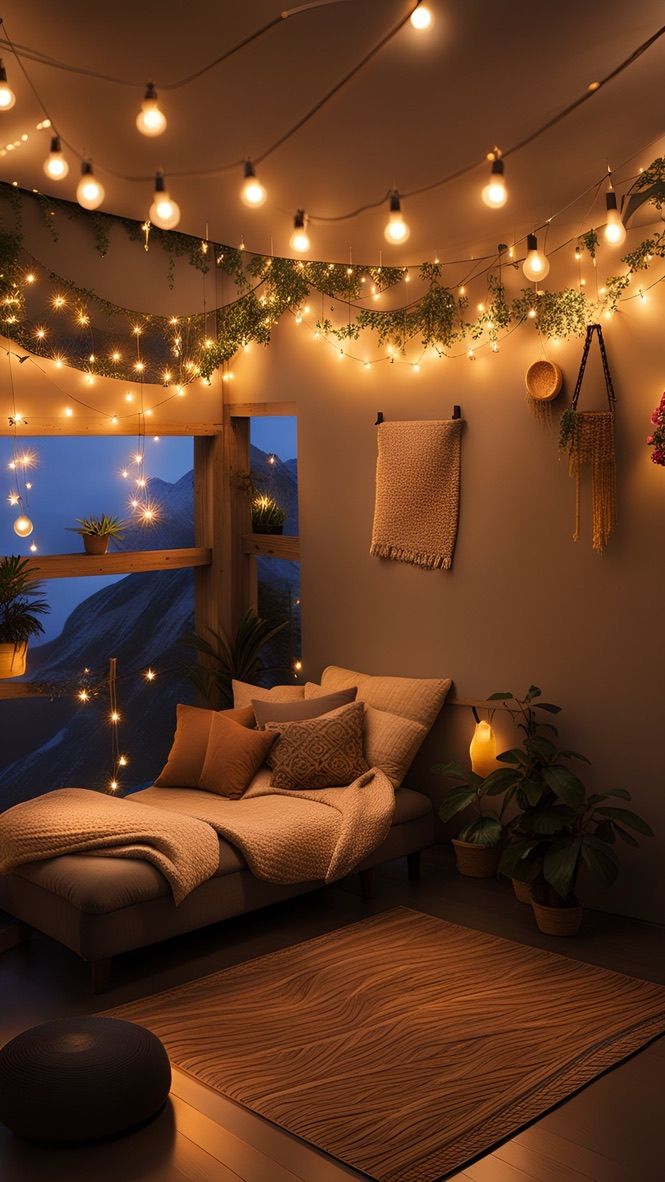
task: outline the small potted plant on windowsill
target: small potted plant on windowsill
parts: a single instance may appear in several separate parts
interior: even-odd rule
[[[253,498],[251,503],[252,529],[254,533],[282,535],[286,514],[274,499],[267,494],[259,494]]]
[[[127,523],[114,516],[103,514],[99,517],[77,518],[77,526],[68,528],[82,537],[86,554],[93,555],[102,555],[107,553],[111,542],[118,545],[122,542]]]
[[[22,676],[25,672],[28,643],[31,638],[44,632],[40,617],[50,610],[47,601],[42,598],[42,586],[30,568],[29,560],[18,556],[8,556],[0,559],[0,679]]]

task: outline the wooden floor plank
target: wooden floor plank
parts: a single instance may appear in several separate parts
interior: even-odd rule
[[[519,1169],[507,1162],[500,1160],[492,1154],[472,1164],[464,1167],[466,1174],[471,1182],[535,1182],[537,1176]]]
[[[554,1161],[540,1152],[513,1139],[493,1151],[493,1157],[514,1167],[537,1179],[537,1182],[588,1182],[588,1176],[566,1164]]]
[[[268,1178],[273,1182],[304,1182],[301,1178],[253,1146],[237,1137],[231,1132],[174,1094],[172,1100],[177,1131],[199,1146],[218,1161],[233,1170],[246,1182],[264,1182]]]
[[[574,1168],[593,1182],[634,1182],[634,1176],[622,1166],[599,1153],[591,1150],[549,1130],[545,1121],[540,1121],[514,1138],[511,1144],[531,1148],[541,1156],[551,1161],[556,1168]]]

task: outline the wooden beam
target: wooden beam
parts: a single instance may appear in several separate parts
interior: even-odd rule
[[[11,679],[0,679],[0,700],[21,698],[44,697],[49,697],[48,691],[43,686],[26,682],[15,681]]]
[[[234,633],[240,620],[249,607],[257,608],[256,579],[252,577],[252,561],[243,546],[243,538],[251,531],[251,516],[250,499],[246,479],[250,470],[250,425],[248,417],[236,416],[234,408],[225,406],[223,444],[223,500],[221,516],[221,544],[223,559],[222,594],[221,609],[223,630],[229,635]]]
[[[244,534],[242,541],[244,554],[262,555],[298,561],[300,557],[300,540],[298,536],[262,534],[254,533]]]
[[[64,437],[77,436],[136,436],[139,431],[137,416],[122,417],[117,424],[112,424],[110,416],[91,417],[49,418],[28,415],[26,421],[21,423],[16,431],[5,416],[0,419],[0,436],[22,437],[49,436],[55,435]],[[150,435],[171,436],[210,436],[222,432],[222,422],[203,422],[187,420],[180,423],[172,420],[164,421],[157,418],[148,418],[142,425],[143,430]]]
[[[240,418],[282,416],[295,416],[297,412],[296,403],[291,401],[259,402],[252,403],[242,402],[234,402],[232,397],[225,394],[226,409],[229,415]]]
[[[194,439],[194,508],[195,540],[197,545],[209,548],[211,555],[210,564],[197,570],[195,584],[195,628],[219,631],[222,626],[221,604],[222,600],[223,563],[222,510],[225,494],[223,484],[223,436]]]
[[[99,556],[88,555],[84,553],[64,554],[51,554],[29,559],[29,568],[42,579],[123,574],[148,571],[169,570],[208,566],[211,561],[211,550],[205,546],[175,549],[115,552]]]

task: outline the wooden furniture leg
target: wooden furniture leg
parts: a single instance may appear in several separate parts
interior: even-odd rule
[[[407,855],[408,876],[410,881],[417,881],[420,879],[421,861],[421,851],[415,851]]]
[[[359,872],[362,899],[366,900],[371,900],[373,893],[373,868],[370,867]]]
[[[104,992],[109,988],[111,976],[112,958],[105,958],[96,960],[90,962],[90,967],[92,987],[95,994],[99,994]]]

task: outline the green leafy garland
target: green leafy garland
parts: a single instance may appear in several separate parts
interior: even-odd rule
[[[91,213],[70,202],[34,194],[3,184],[0,191],[11,216],[11,226],[0,207],[0,322],[6,335],[32,354],[51,359],[61,356],[63,364],[97,375],[173,385],[210,377],[250,342],[268,345],[274,325],[287,312],[301,317],[313,292],[321,296],[321,313],[313,325],[316,332],[343,347],[368,331],[398,359],[411,343],[442,354],[459,344],[489,343],[496,349],[499,335],[529,320],[542,336],[563,339],[580,335],[601,311],[612,313],[635,277],[665,255],[665,230],[654,234],[625,256],[626,272],[607,279],[601,300],[591,301],[581,287],[554,292],[526,287],[509,301],[503,281],[504,266],[518,267],[501,251],[487,273],[487,302],[479,305],[476,319],[467,319],[468,301],[463,291],[445,286],[440,263],[425,263],[417,268],[355,266],[260,255],[107,214]],[[112,226],[120,223],[133,241],[160,245],[169,255],[168,285],[173,286],[175,258],[184,258],[204,273],[213,267],[233,281],[238,298],[208,312],[167,318],[120,306],[47,270],[24,251],[23,202],[37,201],[41,217],[57,242],[59,216],[80,220],[91,232],[97,249],[103,256],[110,248]],[[414,270],[425,291],[406,306],[384,310],[355,304],[395,287]],[[665,158],[658,158],[640,177],[633,189],[655,188],[648,200],[660,210],[664,202]],[[595,261],[599,235],[593,228],[579,238],[578,253],[584,248]],[[330,314],[346,304],[346,323],[338,325],[325,313],[325,299],[331,299]]]

